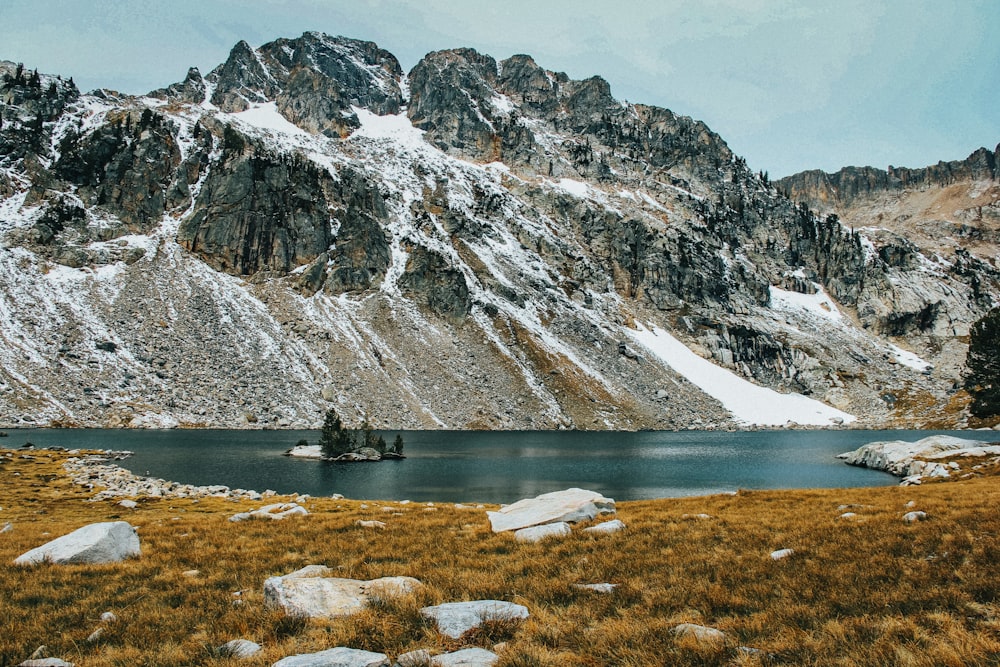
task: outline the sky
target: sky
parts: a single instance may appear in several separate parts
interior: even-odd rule
[[[963,159],[981,145],[993,149],[1000,141],[1000,0],[492,0],[0,0],[0,58],[73,79],[84,92],[101,87],[139,94],[182,80],[191,65],[206,73],[224,61],[233,45],[242,39],[254,46],[311,30],[372,41],[395,55],[407,71],[429,51],[466,46],[500,59],[519,53],[530,54],[543,67],[581,79],[597,74],[609,81],[615,98],[659,106],[704,121],[756,170],[766,171],[773,178],[812,168],[834,171],[845,166],[925,166],[943,160]]]

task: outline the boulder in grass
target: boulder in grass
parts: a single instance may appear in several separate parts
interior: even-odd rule
[[[479,600],[479,601],[447,603],[421,609],[420,613],[425,617],[434,620],[440,633],[450,638],[457,639],[486,622],[520,621],[529,617],[529,610],[524,606],[508,602],[495,600]]]
[[[921,521],[927,520],[928,516],[925,512],[921,511],[912,511],[903,515],[902,519],[906,523],[913,523]]]
[[[140,556],[140,544],[135,528],[123,521],[94,523],[86,526],[22,554],[13,563],[22,566],[48,562],[58,564],[98,564],[118,562],[128,558]]]
[[[577,488],[543,494],[534,498],[521,500],[494,512],[487,512],[494,533],[560,522],[572,523],[591,520],[599,515],[615,513],[615,500],[604,497],[598,493]]]
[[[409,577],[386,577],[369,581],[328,577],[332,570],[323,565],[310,565],[284,576],[268,578],[264,584],[264,596],[265,606],[282,609],[287,615],[314,618],[337,618],[349,616],[359,612],[373,599],[402,596],[413,592],[423,585],[419,580]]]
[[[626,530],[625,529],[625,525],[621,520],[615,519],[615,520],[604,522],[584,529],[583,532],[593,534],[612,534]]]
[[[724,633],[718,629],[690,623],[683,623],[674,627],[672,631],[674,635],[680,638],[690,638],[700,644],[707,645],[720,645],[724,642],[726,637]]]
[[[562,522],[556,523],[534,526],[515,531],[514,536],[518,542],[527,543],[536,543],[544,540],[553,538],[564,537],[571,534],[571,529],[568,523]]]
[[[431,663],[432,667],[491,667],[497,663],[499,658],[495,653],[481,648],[468,648],[454,652],[440,655],[433,658]]]
[[[262,651],[261,645],[246,639],[234,639],[219,647],[219,651],[223,656],[241,659],[247,659],[255,656]]]
[[[22,662],[16,667],[74,667],[74,663],[68,662],[58,658],[42,658],[38,659],[30,659]]]
[[[338,647],[315,653],[290,656],[273,663],[272,667],[391,667],[388,657],[384,654],[343,647]]]

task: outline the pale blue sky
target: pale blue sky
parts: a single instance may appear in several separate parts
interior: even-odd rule
[[[630,1],[554,0],[240,0],[1,0],[0,5],[0,58],[74,78],[84,91],[103,86],[137,94],[181,80],[191,64],[206,73],[222,61],[239,38],[257,46],[278,37],[294,37],[309,29],[374,41],[397,56],[406,71],[429,51],[466,45],[500,59],[516,53],[530,53],[540,65],[581,79],[597,73],[610,81],[615,97],[662,106],[704,121],[755,169],[768,170],[773,178],[809,168],[837,169],[846,165],[918,166],[965,157],[979,146],[995,147],[1000,139],[1000,0],[642,0]]]

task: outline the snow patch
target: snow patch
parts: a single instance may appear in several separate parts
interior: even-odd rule
[[[559,188],[579,198],[587,198],[589,191],[589,187],[586,183],[572,179],[566,178],[562,178],[554,184]]]
[[[351,106],[362,126],[353,133],[351,137],[364,137],[374,139],[389,139],[409,147],[422,147],[426,145],[423,139],[424,131],[418,129],[413,126],[405,112],[400,114],[380,116],[364,108]]]
[[[290,122],[278,112],[275,101],[262,104],[255,104],[245,111],[231,114],[230,116],[246,124],[256,128],[288,135],[297,135],[307,137],[312,137],[309,133]]]
[[[670,334],[656,327],[649,330],[640,326],[638,330],[625,329],[633,339],[645,347],[664,363],[683,376],[707,394],[720,401],[736,420],[746,425],[777,426],[791,422],[802,425],[823,426],[856,421],[856,417],[799,394],[784,394],[756,385],[697,355]]]
[[[782,289],[774,286],[770,286],[771,307],[776,310],[789,311],[804,311],[809,314],[823,318],[836,321],[842,320],[843,316],[838,309],[836,304],[830,296],[819,285],[814,283],[814,287],[818,290],[815,294],[806,294]]]
[[[890,343],[888,346],[891,353],[898,363],[902,364],[919,372],[923,372],[932,369],[933,365],[927,362],[914,353],[906,350]]]

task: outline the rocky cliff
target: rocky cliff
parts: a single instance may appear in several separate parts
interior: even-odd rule
[[[998,300],[1000,279],[995,263],[996,154],[981,151],[961,165],[838,176],[806,174],[774,184],[754,173],[704,124],[660,108],[619,102],[599,76],[577,82],[522,55],[499,61],[466,48],[430,53],[406,75],[392,55],[367,42],[308,33],[255,48],[243,42],[209,75],[192,68],[183,81],[135,98],[104,90],[82,95],[71,82],[0,63],[0,422],[11,425],[315,427],[333,405],[347,421],[395,427],[506,428],[673,428],[805,424],[956,425],[965,421],[968,397],[960,390],[969,326]],[[878,198],[947,190],[968,229],[945,254],[941,237],[855,221],[854,214]]]

